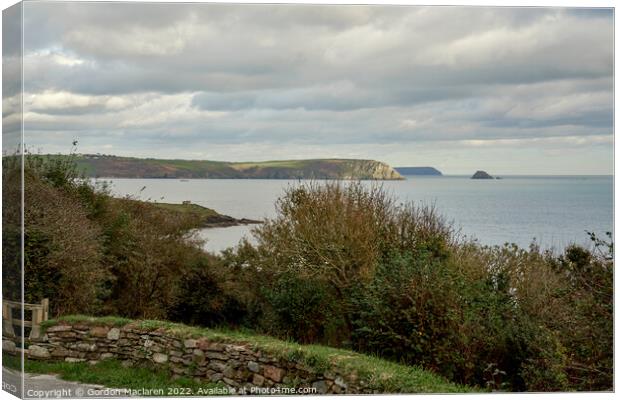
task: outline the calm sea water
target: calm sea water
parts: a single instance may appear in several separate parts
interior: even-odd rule
[[[439,211],[461,229],[462,234],[473,237],[486,244],[499,244],[513,242],[526,247],[535,239],[542,247],[560,249],[571,243],[588,243],[586,230],[602,234],[613,228],[613,176],[607,176],[509,176],[499,180],[472,180],[464,176],[425,177],[409,176],[405,181],[388,181],[382,182],[384,188],[401,201],[412,201],[417,203],[434,204]],[[274,203],[287,187],[297,185],[298,181],[278,180],[216,180],[200,179],[184,181],[167,179],[107,179],[112,185],[112,192],[119,196],[129,195],[145,200],[178,203],[188,200],[233,217],[259,219],[273,217],[275,213]],[[213,251],[218,251],[237,244],[241,237],[250,235],[251,226],[204,229],[199,234],[207,240],[206,249]]]

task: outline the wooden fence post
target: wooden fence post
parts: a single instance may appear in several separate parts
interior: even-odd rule
[[[13,325],[13,316],[12,309],[11,305],[7,304],[8,303],[3,302],[2,307],[2,315],[3,331],[3,335],[10,337],[14,337],[15,333]]]
[[[49,319],[49,300],[48,298],[44,298],[41,302],[41,303],[43,310],[43,319],[41,320],[45,321]]]
[[[38,339],[41,335],[41,328],[40,323],[42,322],[43,312],[42,308],[37,307],[32,309],[31,330],[29,336],[30,339]]]

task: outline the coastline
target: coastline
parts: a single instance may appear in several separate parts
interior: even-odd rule
[[[237,219],[227,215],[219,214],[217,216],[213,216],[208,218],[200,228],[204,229],[217,228],[229,227],[236,226],[261,224],[264,222],[262,221],[245,218]]]

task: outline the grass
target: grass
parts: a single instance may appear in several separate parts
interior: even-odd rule
[[[76,315],[44,322],[43,329],[64,322],[92,325],[121,326],[129,324],[146,331],[161,330],[181,339],[190,338],[204,338],[225,343],[244,344],[283,360],[302,363],[320,372],[333,368],[345,376],[356,375],[373,389],[385,393],[441,393],[472,392],[476,389],[449,382],[444,378],[420,367],[405,365],[350,351],[317,345],[303,345],[245,331],[237,331],[221,329],[210,329],[157,320],[141,320],[133,321],[116,317],[92,317]]]
[[[161,203],[150,203],[155,206],[167,210],[187,214],[192,214],[201,219],[219,215],[215,210],[208,208],[195,204],[183,204]]]
[[[303,160],[277,160],[253,162],[234,162],[228,164],[233,168],[239,170],[244,170],[252,168],[298,168],[296,169],[306,168],[310,169],[319,166],[334,165],[350,163],[360,163],[372,161],[373,160],[353,159],[307,159]]]
[[[149,390],[151,395],[208,395],[220,393],[224,394],[225,385],[206,382],[196,382],[189,378],[172,379],[170,372],[162,369],[157,370],[145,367],[124,367],[120,361],[109,359],[93,365],[85,363],[50,362],[26,360],[24,367],[25,372],[40,374],[57,374],[62,380],[102,385],[108,388],[121,389],[128,389],[132,391]],[[4,354],[3,359],[4,366],[11,369],[20,370],[20,361],[17,357]]]
[[[96,317],[92,317],[84,315],[69,315],[57,320],[53,319],[44,321],[40,324],[44,333],[50,326],[62,325],[61,321],[70,324],[76,324],[80,323],[89,326],[101,326],[122,327],[132,322],[132,320],[127,318],[112,316]]]
[[[189,228],[201,228],[213,224],[232,219],[231,217],[223,215],[212,209],[196,204],[163,203],[150,201],[144,201],[132,199],[113,199],[111,201],[140,203],[156,209],[162,210],[166,213],[187,220],[190,225]]]
[[[265,168],[269,167],[290,168],[301,168],[307,166],[310,160],[282,160],[280,161],[275,161],[253,162],[244,162],[230,163],[231,167],[238,170],[243,170],[251,168]]]
[[[107,156],[83,155],[77,155],[75,160],[80,170],[91,176],[118,177],[199,178],[286,178],[297,179],[302,177],[306,179],[321,179],[326,178],[333,179],[350,175],[359,179],[370,179],[368,165],[374,160],[348,159],[321,159],[233,162],[201,160],[162,159]],[[61,155],[44,155],[43,157],[54,158],[68,157]]]

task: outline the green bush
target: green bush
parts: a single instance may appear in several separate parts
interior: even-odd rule
[[[238,326],[247,318],[247,309],[227,284],[231,277],[227,275],[225,270],[219,267],[219,260],[211,256],[207,256],[198,260],[196,264],[185,274],[181,276],[174,302],[168,311],[167,318],[173,320],[195,325],[210,327],[219,326]]]
[[[21,224],[22,216],[21,211],[22,197],[21,186],[22,188],[21,175],[21,158],[14,156],[3,156],[2,163],[2,279],[3,299],[15,301],[21,301],[22,293],[22,262],[21,257],[22,251],[22,235]]]
[[[333,305],[320,305],[316,312],[306,309],[305,314],[317,315],[324,311],[338,310],[338,318],[343,320],[344,324],[339,330],[339,335],[348,339],[353,329],[348,294],[361,283],[369,281],[375,274],[375,270],[385,256],[393,251],[408,251],[414,254],[426,254],[438,258],[446,257],[448,249],[453,238],[451,228],[429,207],[416,207],[412,204],[397,205],[380,186],[367,187],[358,182],[344,184],[337,182],[313,182],[289,189],[277,203],[278,216],[255,229],[254,233],[259,243],[255,257],[249,262],[277,279],[293,276],[303,282],[320,282],[324,285],[323,292],[329,294]],[[298,301],[290,301],[290,305],[306,303],[306,298]],[[325,342],[334,338],[318,337],[318,341]],[[317,320],[310,322],[321,326],[324,321]],[[299,311],[290,310],[292,316]],[[280,314],[287,314],[280,308]]]
[[[350,294],[354,306],[354,328],[352,339],[354,347],[365,352],[376,353],[388,358],[395,359],[408,363],[422,363],[428,367],[435,369],[444,364],[446,353],[453,354],[452,349],[443,349],[456,331],[452,332],[457,318],[455,283],[452,272],[439,263],[424,256],[414,257],[410,254],[395,254],[380,263],[371,282],[362,285]]]
[[[521,361],[524,344],[519,338],[518,311],[509,292],[508,278],[504,273],[474,282],[468,282],[468,277],[454,263],[442,261],[419,255],[415,257],[410,254],[395,254],[381,264],[373,281],[352,294],[357,306],[353,344],[357,349],[408,363],[419,363],[453,380],[460,382],[472,382],[495,389],[501,389],[518,387],[518,367]]]
[[[175,302],[181,280],[199,260],[205,256],[189,232],[193,222],[189,216],[160,208],[148,203],[133,200],[112,198],[105,185],[100,185],[82,177],[76,167],[75,156],[57,156],[26,154],[24,158],[25,200],[25,301],[37,302],[46,297],[50,298],[53,315],[72,313],[113,314],[130,317],[166,318],[168,310]],[[19,190],[11,189],[9,196],[19,198]],[[19,239],[15,238],[4,245],[5,252],[12,248],[8,245]],[[5,229],[12,238],[11,229]],[[20,213],[18,208],[12,214]]]
[[[322,280],[308,277],[301,277],[293,272],[287,271],[277,276],[272,284],[261,289],[261,293],[264,297],[265,304],[262,325],[267,332],[303,343],[313,343],[322,342],[328,344],[337,343],[341,339],[340,332],[345,326],[342,309],[340,309],[336,294],[331,287]]]
[[[105,301],[106,312],[128,317],[165,318],[167,309],[174,304],[178,286],[183,276],[190,272],[191,268],[203,254],[185,228],[189,223],[185,218],[147,203],[134,201],[129,199],[110,199],[110,205],[98,220],[104,232],[104,260],[110,267],[113,278],[109,283],[110,296]]]
[[[27,157],[25,167],[24,188],[24,295],[26,302],[39,302],[43,297],[53,299],[51,305],[53,314],[61,314],[82,312],[86,313],[99,311],[101,299],[104,293],[103,283],[109,271],[101,264],[102,250],[100,238],[100,229],[95,222],[90,219],[87,211],[75,194],[75,188],[83,183],[60,182],[60,177],[65,175],[56,163],[35,163]]]
[[[611,390],[613,385],[613,244],[609,241],[602,240],[591,234],[595,249],[591,250],[576,246],[569,246],[556,264],[557,272],[564,277],[566,287],[562,294],[562,299],[567,305],[569,311],[555,316],[555,320],[564,327],[561,338],[562,343],[570,355],[567,366],[568,376],[572,386],[580,390]],[[611,240],[611,233],[607,234]]]

